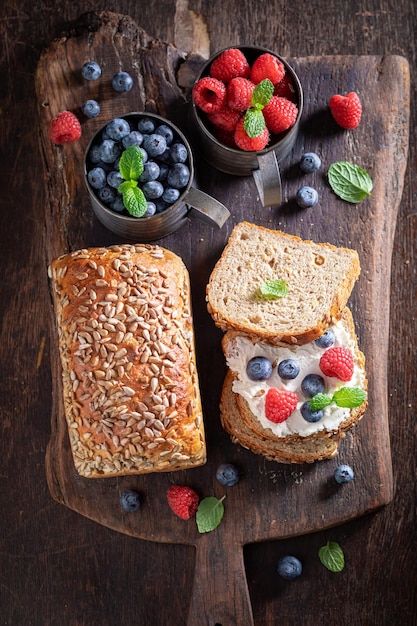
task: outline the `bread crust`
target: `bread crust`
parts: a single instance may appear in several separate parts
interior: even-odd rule
[[[178,470],[202,465],[206,460],[206,446],[196,361],[188,272],[182,260],[172,252],[156,245],[143,244],[84,249],[53,259],[49,269],[55,310],[62,375],[65,415],[75,467],[81,476],[92,478]]]
[[[303,240],[299,237],[246,222],[241,222],[235,226],[224,249],[211,274],[206,289],[207,308],[216,325],[224,331],[232,330],[276,344],[284,343],[301,345],[315,340],[333,323],[339,319],[360,273],[360,263],[357,251],[327,243],[318,244],[309,240]],[[333,260],[343,257],[344,270],[336,273],[337,279],[336,284],[332,285],[328,305],[317,310],[314,320],[305,324],[304,315],[300,314],[298,321],[299,327],[295,328],[294,324],[284,320],[283,308],[288,302],[287,297],[267,303],[253,297],[253,285],[249,285],[247,268],[255,265],[258,283],[271,278],[284,279],[288,273],[291,284],[291,269],[287,266],[290,255],[284,254],[286,246],[290,246],[311,257],[311,264],[306,266],[304,279],[311,281],[316,274],[323,277],[327,256]],[[254,259],[250,249],[246,251],[245,247],[252,238],[257,244],[265,242],[265,252]],[[225,277],[233,275],[237,257],[242,268],[242,274],[233,276],[234,286],[225,285]],[[246,314],[240,316],[233,312],[231,302],[234,296],[233,290]],[[303,292],[294,294],[297,305],[303,302]],[[316,288],[317,293],[323,298],[323,292],[331,288],[324,288]],[[280,250],[268,248],[268,244],[275,245]],[[298,283],[299,275],[292,281]],[[303,288],[302,284],[297,284],[297,289]]]
[[[346,431],[352,428],[361,418],[365,412],[367,405],[367,399],[358,407],[352,408],[349,412],[348,417],[334,430],[321,430],[309,435],[301,436],[295,433],[284,437],[278,437],[270,428],[264,428],[251,411],[247,402],[240,394],[234,393],[231,386],[229,392],[235,396],[233,400],[222,400],[230,408],[231,404],[235,405],[239,415],[239,420],[235,417],[222,416],[222,421],[230,434],[238,440],[242,436],[246,442],[250,440],[252,447],[261,441],[265,449],[265,442],[270,442],[270,449],[275,443],[285,447],[289,459],[301,459],[303,448],[313,446],[303,460],[307,462],[327,458],[321,447],[322,442],[330,439],[335,442],[339,441]],[[341,319],[345,328],[354,341],[354,358],[356,365],[365,371],[365,356],[359,349],[352,315],[347,306],[343,312]],[[222,339],[222,347],[226,357],[229,353],[234,338],[238,333],[229,330]],[[237,379],[237,375],[229,369],[227,385],[233,385],[233,381]],[[362,388],[367,391],[367,380],[365,376]],[[317,448],[317,459],[314,449],[315,444]],[[291,460],[288,462],[301,462],[298,460]],[[254,343],[260,340],[252,339]]]

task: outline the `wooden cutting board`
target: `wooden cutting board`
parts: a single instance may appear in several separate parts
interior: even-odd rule
[[[51,305],[51,352],[53,379],[53,407],[50,438],[46,458],[46,473],[52,497],[72,510],[119,532],[150,541],[188,544],[196,546],[195,576],[187,621],[188,626],[254,624],[243,560],[243,546],[249,543],[309,533],[327,528],[373,511],[391,501],[393,492],[388,419],[387,358],[389,337],[390,269],[394,233],[407,158],[409,111],[409,69],[406,60],[396,56],[378,57],[333,56],[288,59],[299,74],[306,97],[301,131],[293,151],[282,164],[284,200],[283,206],[262,208],[252,178],[231,178],[200,162],[200,187],[227,205],[233,215],[221,231],[191,219],[179,232],[158,242],[182,256],[191,275],[198,362],[208,442],[208,462],[204,467],[182,472],[113,479],[82,479],[76,474],[72,461],[64,416],[56,332]],[[204,299],[205,285],[235,223],[246,220],[319,241],[354,247],[360,254],[362,273],[349,301],[355,318],[360,345],[366,356],[369,381],[369,407],[363,420],[341,441],[339,458],[310,465],[289,466],[269,462],[230,442],[220,425],[218,403],[226,367],[220,346],[221,334],[207,313]],[[170,118],[187,134],[187,101],[190,86],[203,60],[188,56],[167,43],[153,39],[128,17],[105,12],[84,16],[70,35],[52,43],[40,59],[36,80],[39,109],[41,151],[44,157],[47,198],[45,209],[47,259],[81,247],[118,243],[118,239],[97,222],[89,203],[82,176],[83,152],[93,132],[112,117],[132,111],[149,110]],[[224,520],[214,532],[199,535],[194,519],[185,523],[170,512],[164,495],[171,484],[187,484],[202,496],[226,496]],[[339,160],[353,161],[370,172],[374,182],[373,195],[358,206],[338,200],[328,187],[326,173],[329,164]],[[77,112],[86,98],[99,98],[103,112],[95,121],[82,118],[83,136],[78,142],[58,147],[52,145],[47,136],[50,119],[64,108]],[[331,94],[358,91],[364,108],[362,124],[354,131],[344,132],[333,123],[327,105]],[[241,478],[236,487],[224,488],[215,480],[216,467],[223,462],[232,462],[240,468]],[[301,184],[315,185],[321,198],[316,208],[299,210],[293,199]],[[304,151],[318,151],[323,163],[321,171],[308,177],[300,174],[297,162]],[[143,504],[137,513],[124,513],[119,506],[119,494],[129,487],[141,492]],[[111,76],[121,69],[130,71],[136,84],[129,94],[115,94],[110,87]],[[86,60],[95,59],[104,67],[101,81],[87,83],[80,78],[80,68]],[[334,468],[343,461],[355,469],[355,481],[339,488],[333,480]]]

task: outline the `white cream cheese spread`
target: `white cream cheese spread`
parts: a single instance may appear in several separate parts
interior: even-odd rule
[[[311,435],[322,430],[331,431],[337,430],[340,425],[349,415],[350,409],[339,407],[333,403],[323,409],[323,416],[318,422],[309,422],[305,420],[300,411],[301,407],[309,398],[304,397],[301,391],[301,382],[307,374],[319,374],[325,381],[325,393],[331,396],[336,390],[346,386],[363,388],[365,383],[365,372],[355,363],[352,377],[349,382],[345,383],[336,378],[325,377],[319,368],[319,361],[326,349],[318,347],[314,341],[303,346],[291,347],[274,346],[265,342],[259,342],[254,344],[244,336],[236,336],[233,340],[233,348],[227,360],[227,365],[239,378],[233,382],[233,391],[243,397],[247,402],[252,413],[259,421],[263,428],[269,428],[277,437],[284,437],[294,434],[305,436]],[[254,381],[249,378],[246,372],[246,367],[249,360],[259,356],[267,357],[272,363],[276,364],[286,359],[295,359],[300,367],[300,371],[297,377],[291,380],[284,380],[277,374],[277,367],[274,367],[271,375],[266,381]],[[273,388],[286,389],[295,392],[298,398],[297,408],[288,419],[280,423],[275,423],[267,419],[265,415],[265,398],[269,389]],[[334,346],[344,346],[354,353],[355,345],[354,341],[340,321],[331,326],[335,336]]]

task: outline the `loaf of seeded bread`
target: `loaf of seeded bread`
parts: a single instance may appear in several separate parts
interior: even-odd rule
[[[210,277],[206,290],[207,308],[217,326],[224,330],[235,330],[271,342],[286,342],[292,344],[308,343],[321,335],[333,321],[339,319],[360,272],[359,258],[355,250],[334,246],[328,243],[317,243],[303,240],[298,237],[245,222],[235,225],[227,244]],[[284,296],[273,300],[259,297],[259,288],[264,282],[277,279],[284,281],[289,292]]]
[[[206,459],[206,448],[195,351],[188,271],[181,259],[170,251],[157,245],[124,245],[79,250],[53,260],[49,268],[56,318],[57,337],[62,368],[63,400],[71,448],[76,469],[82,477],[108,477],[184,469],[202,465]]]
[[[354,378],[349,382],[344,383],[335,378],[325,378],[318,366],[319,360],[325,350],[315,344],[299,346],[275,345],[230,331],[223,336],[222,345],[229,367],[223,390],[221,404],[221,417],[223,425],[234,441],[269,458],[283,462],[312,462],[336,455],[338,441],[343,437],[345,432],[358,422],[365,412],[367,404],[366,400],[358,407],[341,409],[332,405],[325,410],[325,414],[320,421],[313,423],[305,422],[299,411],[289,417],[278,430],[274,430],[275,426],[265,418],[262,400],[270,387],[288,388],[297,393],[300,407],[306,400],[300,388],[302,378],[308,373],[321,374],[326,384],[326,393],[331,394],[337,389],[343,386],[357,387],[367,393],[367,381],[365,369],[365,357],[359,349],[351,312],[345,307],[341,318],[332,328],[338,334],[335,345],[344,345],[353,355],[355,366]],[[246,359],[255,355],[267,357],[273,364],[275,372],[271,379],[257,383],[252,383],[245,378]],[[276,372],[279,361],[292,357],[301,364],[301,372],[297,378],[291,381],[281,380]],[[251,393],[255,399],[254,407],[261,412],[256,416],[251,409],[248,399]]]

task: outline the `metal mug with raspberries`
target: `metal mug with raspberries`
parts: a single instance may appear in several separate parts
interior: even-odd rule
[[[228,174],[239,176],[253,176],[263,206],[278,205],[283,201],[279,163],[291,151],[298,133],[303,107],[303,90],[296,72],[283,58],[266,48],[255,46],[237,46],[219,51],[204,64],[193,85],[190,118],[196,149],[213,167]]]
[[[112,119],[95,133],[86,150],[84,161],[84,175],[93,211],[104,226],[116,234],[130,241],[145,242],[157,240],[174,232],[186,223],[190,217],[195,217],[213,226],[222,227],[230,214],[227,208],[217,200],[193,186],[194,176],[194,163],[190,145],[181,131],[166,118],[147,112],[134,112]]]

